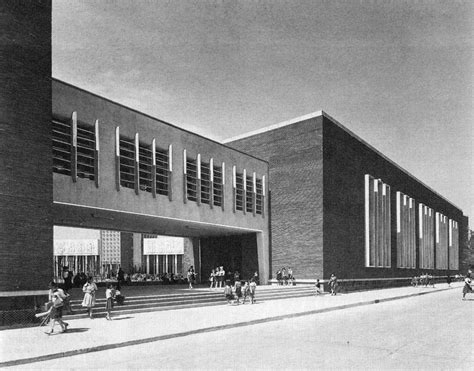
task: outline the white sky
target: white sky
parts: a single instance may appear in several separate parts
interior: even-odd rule
[[[461,208],[465,214],[474,217],[474,152],[473,59],[474,1],[327,1],[227,0],[201,1],[54,0],[53,5],[53,77],[60,79],[163,120],[216,140],[221,140],[322,109],[429,186]]]

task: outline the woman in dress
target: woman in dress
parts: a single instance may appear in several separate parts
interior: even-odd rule
[[[95,305],[95,295],[97,290],[98,290],[97,286],[93,281],[93,277],[90,276],[87,281],[84,285],[83,288],[84,296],[82,304],[83,305],[81,306],[86,308],[90,318],[92,319],[92,309]]]

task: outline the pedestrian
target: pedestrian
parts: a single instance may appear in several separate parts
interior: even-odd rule
[[[64,281],[64,289],[66,293],[72,288],[72,272],[69,271],[69,267],[65,266],[63,268],[63,273],[62,273]]]
[[[106,315],[106,319],[108,320],[112,320],[111,316],[111,312],[113,308],[113,303],[115,295],[115,291],[113,285],[108,283],[107,288],[105,293],[106,299],[106,305],[105,309],[107,314]]]
[[[195,272],[193,266],[190,266],[187,273],[187,277],[189,285],[189,289],[191,289],[193,288],[193,284],[195,279]]]
[[[232,304],[231,303],[234,297],[232,291],[232,287],[230,286],[230,282],[228,279],[225,283],[224,294],[228,304]]]
[[[256,270],[253,277],[254,282],[255,280],[256,285],[259,285],[259,278],[258,273]]]
[[[62,321],[62,312],[63,302],[60,297],[58,292],[54,292],[52,298],[52,304],[49,310],[50,322],[50,331],[45,334],[51,335],[54,331],[54,327],[57,322],[61,326],[62,332],[66,332],[69,324]]]
[[[333,296],[336,296],[337,288],[338,287],[337,278],[335,275],[336,274],[331,274],[330,280],[329,283],[330,288],[332,297]]]
[[[250,297],[250,291],[249,282],[247,281],[245,281],[244,286],[242,288],[242,293],[243,297],[242,304],[245,304],[246,299],[249,295]]]
[[[72,311],[70,301],[71,297],[70,294],[66,293],[63,289],[59,288],[57,283],[53,281],[52,280],[49,284],[49,302],[52,303],[53,301],[53,296],[56,292],[63,303],[62,307],[62,311],[67,313],[68,314],[72,314]]]
[[[240,299],[242,296],[242,287],[241,282],[240,280],[236,280],[234,286],[235,284],[234,288],[236,297],[236,304],[239,305],[240,303]]]
[[[471,278],[470,277],[466,277],[464,281],[465,283],[463,289],[463,295],[462,300],[465,300],[465,295],[468,293],[472,293],[471,280]]]
[[[95,296],[98,289],[96,284],[93,282],[93,278],[91,275],[87,280],[83,287],[84,297],[82,303],[82,307],[86,307],[90,318],[93,319],[92,311],[94,306],[95,306]]]
[[[249,285],[249,290],[251,302],[251,304],[254,304],[256,302],[255,295],[256,291],[256,287],[257,285],[255,280],[253,279],[252,279]]]
[[[451,284],[452,280],[449,274],[447,274],[446,280],[449,288],[450,286],[451,288]]]
[[[120,290],[122,285],[125,281],[124,274],[124,272],[121,267],[120,267],[117,273],[117,290]]]
[[[281,272],[282,274],[282,279],[284,283],[284,285],[288,285],[288,277],[287,272],[285,267],[283,267]]]
[[[225,279],[225,271],[223,266],[220,266],[219,275],[219,287],[224,287]]]
[[[216,270],[212,269],[209,279],[210,283],[210,289],[212,289],[213,288],[216,276],[215,271]],[[217,285],[216,286],[217,288]]]
[[[321,288],[321,284],[319,279],[317,279],[315,284],[316,294],[317,296],[321,294],[322,294]]]
[[[282,285],[282,274],[281,270],[278,270],[276,274],[276,277],[278,285]]]

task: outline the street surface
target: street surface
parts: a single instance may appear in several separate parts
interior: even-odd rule
[[[350,369],[371,370],[471,370],[474,364],[473,350],[474,346],[474,295],[467,296],[470,300],[462,301],[459,288],[399,300],[282,320],[180,337],[144,344],[33,363],[15,367],[15,369],[108,369],[112,370],[133,369],[277,369],[346,370]],[[208,308],[211,316],[224,308]]]

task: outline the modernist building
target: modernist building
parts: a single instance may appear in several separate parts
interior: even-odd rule
[[[301,278],[329,277],[334,271],[338,277],[355,279],[409,277],[425,272],[435,275],[453,274],[463,271],[471,264],[467,247],[468,221],[460,209],[417,179],[325,113],[322,111],[230,139],[226,143],[238,149],[268,161],[270,168],[270,201],[271,207],[272,263],[273,271],[281,267],[291,266],[295,275]]]
[[[464,271],[470,262],[467,256],[467,219],[458,208],[322,112],[246,135],[223,144],[195,134],[60,81],[51,79],[51,4],[39,1],[5,6],[2,32],[5,40],[0,68],[2,93],[0,205],[0,293],[15,291],[17,296],[30,290],[43,289],[53,275],[53,225],[121,231],[121,245],[143,244],[141,234],[187,237],[191,242],[184,245],[183,266],[194,265],[200,278],[219,265],[239,269],[244,278],[258,270],[262,284],[267,282],[277,268],[291,266],[297,278],[326,278],[334,271],[339,277],[362,278],[408,277],[426,271],[436,275]],[[129,261],[142,264],[143,250],[126,249]],[[148,254],[158,267],[160,254]]]

